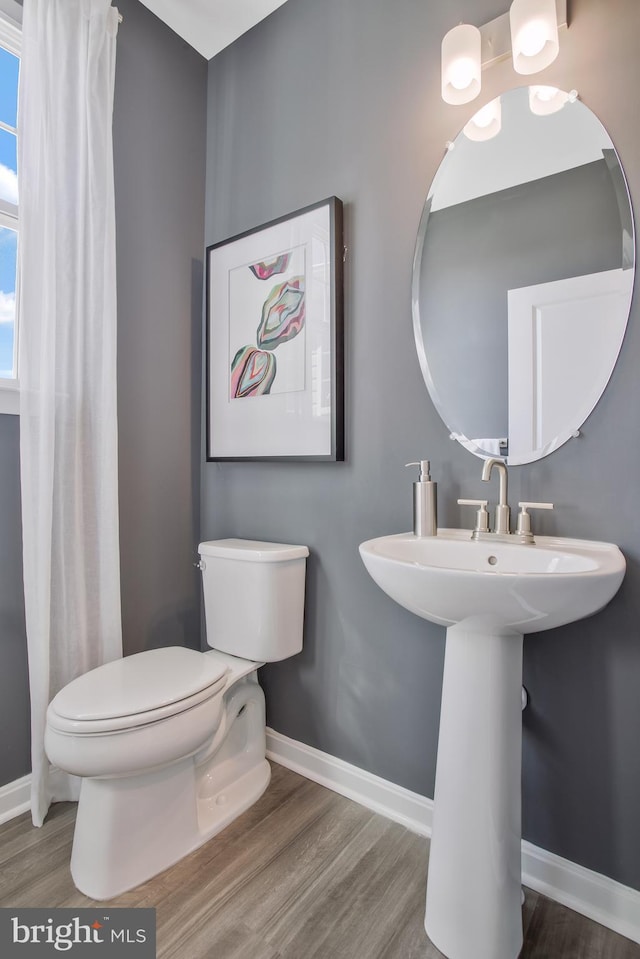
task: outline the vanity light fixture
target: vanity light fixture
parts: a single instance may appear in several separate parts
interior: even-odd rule
[[[470,102],[481,92],[481,70],[511,57],[516,71],[522,74],[535,73],[547,67],[557,56],[559,48],[558,29],[567,26],[567,0],[513,0],[510,11],[478,28],[469,24],[460,24],[446,34],[442,42],[442,63],[441,86],[443,100],[449,104],[458,105]]]
[[[491,139],[499,133],[501,128],[501,101],[499,96],[488,103],[477,112],[467,123],[463,128],[463,132],[466,137],[473,141],[485,141]]]
[[[461,24],[448,31],[442,42],[442,97],[445,102],[455,105],[464,104],[471,101],[479,94],[481,87],[481,33],[477,27],[467,24]]]
[[[568,93],[551,86],[531,86],[529,89],[529,105],[532,113],[539,116],[547,116],[557,112],[568,102],[574,103],[578,95],[576,89]]]
[[[558,29],[555,0],[513,0],[509,15],[510,21],[511,41],[514,70],[518,73],[527,75],[539,72],[548,66],[556,59],[559,50]]]

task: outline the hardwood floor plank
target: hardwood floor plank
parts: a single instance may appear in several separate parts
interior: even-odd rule
[[[373,817],[373,813],[363,816],[362,808],[340,796],[336,806],[327,810],[306,829],[298,834],[277,857],[271,860],[246,883],[237,890],[233,898],[224,908],[226,916],[233,922],[246,917],[245,922],[253,929],[264,933],[278,922],[278,917],[287,916],[295,904],[311,889],[321,883],[325,873]]]
[[[392,822],[274,763],[272,781],[263,798],[229,827],[172,868],[108,903],[112,905],[156,908],[158,959],[444,959],[424,933],[424,897],[429,843]],[[75,811],[74,804],[55,804],[43,828],[34,829],[27,814],[0,826],[0,905],[89,907],[96,904],[73,887],[69,866]],[[520,959],[640,959],[640,946],[528,889],[522,915],[526,937]]]
[[[415,888],[407,900],[407,912],[399,920],[393,934],[384,948],[380,953],[379,959],[445,959],[442,953],[429,941],[424,928],[425,900],[425,890]]]
[[[523,931],[525,942],[526,940],[527,932],[541,895],[534,890],[527,887],[524,888],[525,897],[525,901],[523,905]]]
[[[192,931],[188,936],[179,940],[169,952],[163,948],[158,953],[158,959],[219,959],[280,959],[280,953],[240,922],[232,925],[209,922]]]
[[[73,828],[75,822],[76,804],[64,802],[52,804],[46,820],[42,827],[37,828],[32,826],[31,813],[26,813],[0,826],[0,868],[3,868],[5,863],[16,855],[23,856],[31,847],[38,847],[44,839],[69,829],[69,824]]]
[[[261,824],[256,824],[244,835],[239,834],[235,841],[219,845],[216,857],[207,867],[197,870],[191,881],[172,891],[158,903],[158,929],[170,948],[174,942],[208,919],[210,915],[230,902],[235,894],[271,861],[279,856],[285,848],[329,810],[336,808],[341,797],[322,789],[320,793],[314,783],[307,782],[295,793],[295,801],[289,800],[268,814]],[[189,870],[189,860],[198,856],[199,850],[173,868],[180,871]],[[172,877],[165,874],[172,885]]]
[[[65,875],[70,879],[68,865],[70,859],[72,842],[72,829],[70,824],[66,829],[50,834],[42,834],[38,844],[31,843],[22,855],[17,852],[3,863],[0,875],[0,905],[5,905],[7,897],[11,898],[11,905],[17,905],[25,897],[34,899],[33,905],[56,905],[46,900],[49,895],[56,897],[58,885]]]
[[[347,843],[335,859],[275,923],[265,925],[265,935],[273,945],[277,943],[284,957],[292,959],[296,956],[321,957],[331,954],[335,957],[365,956],[371,959],[381,955],[395,932],[399,916],[405,913],[407,899],[416,884],[423,885],[426,859],[426,843],[399,826],[376,816]]]
[[[540,896],[526,934],[524,946],[521,955],[521,959],[546,959],[557,956],[563,959],[640,959],[640,946],[583,916],[543,896]]]

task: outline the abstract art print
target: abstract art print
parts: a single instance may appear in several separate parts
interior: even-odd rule
[[[305,319],[306,311],[305,248],[303,246],[274,256],[267,260],[237,267],[231,271],[229,279],[229,338],[231,353],[230,369],[231,375],[230,398],[249,398],[267,393],[292,392],[305,389]]]
[[[207,460],[343,460],[342,203],[333,197],[207,248]]]

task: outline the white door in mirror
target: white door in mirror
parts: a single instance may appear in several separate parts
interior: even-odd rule
[[[618,269],[545,283],[508,291],[508,381],[509,465],[530,462],[532,450],[550,452],[569,438],[582,424],[593,410],[607,383],[615,365],[626,327],[625,305],[629,302],[633,284],[633,270]]]

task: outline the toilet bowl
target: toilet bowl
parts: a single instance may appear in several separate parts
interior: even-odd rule
[[[54,697],[47,711],[45,748],[51,764],[82,779],[71,860],[72,878],[80,891],[97,900],[109,899],[151,878],[215,835],[257,800],[269,784],[270,768],[265,756],[265,699],[257,679],[258,666],[299,653],[302,644],[306,547],[234,539],[200,543],[207,639],[215,648],[200,652],[177,646],[142,652],[101,666],[75,679]]]

